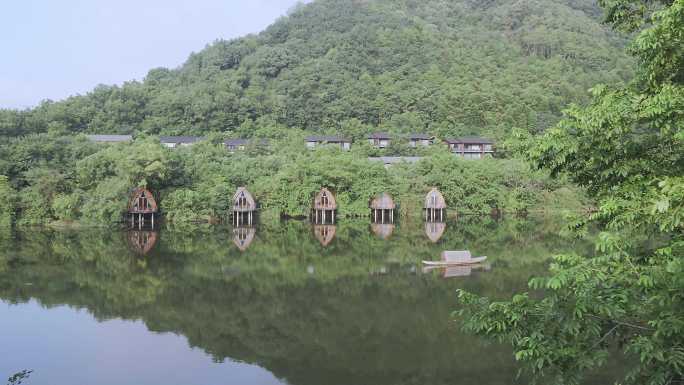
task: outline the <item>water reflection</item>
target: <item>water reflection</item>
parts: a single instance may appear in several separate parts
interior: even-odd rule
[[[127,235],[127,239],[129,247],[132,251],[140,255],[147,255],[153,249],[157,242],[158,238],[158,231],[146,230],[128,230]]]
[[[314,235],[319,242],[322,246],[327,247],[334,240],[336,233],[337,229],[336,225],[312,225]]]
[[[386,240],[390,238],[395,229],[395,224],[379,223],[372,223],[371,228],[372,232],[381,239]]]
[[[234,227],[232,231],[233,233],[233,241],[240,251],[246,251],[254,240],[256,233],[256,228],[252,227]]]
[[[428,266],[423,268],[423,273],[427,274],[435,272],[438,272],[441,277],[445,278],[466,277],[471,275],[474,270],[480,270],[487,271],[491,270],[491,265],[487,264],[474,264],[470,265],[463,265],[443,267],[433,266]]]
[[[442,236],[443,236],[447,226],[445,222],[425,222],[425,233],[430,240],[434,243],[438,243]]]
[[[7,326],[20,324],[27,301],[34,300],[44,306],[33,309],[33,318],[51,321],[49,334],[72,337],[51,341],[51,349],[73,358],[86,349],[84,341],[97,340],[98,354],[79,354],[79,365],[89,368],[76,383],[102,383],[105,372],[110,383],[158,384],[152,364],[134,378],[127,369],[112,371],[105,357],[121,348],[122,339],[137,340],[109,322],[94,325],[59,321],[48,308],[67,304],[64,311],[82,314],[74,309],[84,309],[98,320],[141,320],[147,329],[139,333],[172,333],[187,338],[188,349],[174,348],[174,357],[168,357],[168,346],[155,340],[143,347],[150,357],[166,356],[177,371],[211,373],[205,369],[220,362],[253,364],[266,369],[283,383],[294,385],[403,384],[443,384],[476,383],[485,385],[514,384],[517,368],[508,347],[481,344],[477,338],[460,333],[450,314],[456,308],[455,289],[461,288],[500,299],[525,288],[529,276],[544,271],[549,255],[572,250],[587,252],[592,246],[558,236],[559,225],[545,221],[484,220],[451,222],[447,231],[442,227],[440,245],[425,238],[423,224],[404,223],[393,230],[391,241],[381,240],[364,222],[313,227],[304,222],[260,223],[258,243],[250,229],[207,228],[180,232],[164,229],[162,238],[153,233],[122,236],[108,232],[19,232],[0,241],[0,300],[19,306],[0,307],[0,318]],[[0,370],[31,368],[44,373],[54,383],[68,383],[73,371],[60,360],[43,366],[40,356],[50,335],[38,338],[10,327],[0,334],[0,346],[8,352],[36,352],[29,354],[4,354]],[[493,268],[486,274],[474,274],[474,269],[416,275],[422,259],[431,259],[445,249],[467,249],[478,255],[489,255]],[[128,249],[132,238],[136,245],[155,243],[154,256],[138,257]],[[202,383],[249,383],[221,372]],[[249,248],[227,246],[235,236]],[[198,349],[212,357],[199,362],[194,355]],[[443,276],[462,277],[447,280]]]

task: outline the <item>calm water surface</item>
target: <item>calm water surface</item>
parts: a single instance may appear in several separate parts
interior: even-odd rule
[[[516,379],[517,368],[509,349],[462,333],[450,313],[457,308],[454,291],[459,288],[498,298],[507,298],[515,291],[524,290],[529,277],[543,272],[549,256],[559,252],[591,250],[586,243],[562,238],[555,221],[536,219],[498,221],[483,218],[453,220],[445,226],[404,223],[395,227],[355,222],[317,228],[299,221],[259,225],[254,229],[221,227],[180,229],[171,227],[160,231],[33,231],[0,233],[0,379],[25,368],[36,371],[25,384],[290,384],[294,385],[473,384],[484,385],[526,383],[526,379]],[[421,259],[437,259],[442,250],[464,250],[489,257],[488,264],[474,268],[422,271]],[[608,373],[592,377],[589,383],[608,383],[613,379]]]

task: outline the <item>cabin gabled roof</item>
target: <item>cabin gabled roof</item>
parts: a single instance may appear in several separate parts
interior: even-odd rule
[[[233,197],[233,211],[251,211],[256,210],[256,201],[248,190],[244,187],[239,187]],[[239,205],[241,196],[246,200],[246,205],[242,206]]]
[[[392,139],[392,136],[388,133],[382,133],[378,132],[380,133],[370,133],[372,134],[368,135],[368,139],[383,139],[388,140]]]
[[[307,142],[317,142],[338,143],[351,143],[351,139],[341,137],[333,136],[309,136],[304,140]]]
[[[336,200],[334,194],[326,188],[322,188],[315,196],[313,204],[313,210],[337,210],[337,205]],[[327,203],[326,205],[323,199],[324,196],[327,197]]]
[[[375,197],[370,203],[370,208],[378,210],[393,210],[397,207],[391,196],[387,193],[383,192]]]
[[[188,136],[160,136],[160,142],[163,143],[189,144],[198,142],[204,140],[204,138],[202,137]]]
[[[247,145],[249,142],[249,140],[245,139],[227,139],[229,140],[225,140],[224,143],[227,146],[240,146]]]
[[[413,134],[409,134],[408,138],[411,140],[429,140],[433,138],[433,137],[427,134],[419,133],[411,133]]]
[[[442,194],[437,188],[432,188],[427,194],[425,198],[425,203],[424,208],[429,209],[446,209],[447,207],[446,202]]]
[[[451,144],[494,144],[494,142],[490,139],[478,137],[461,137],[459,138],[448,138],[444,140],[446,143]]]
[[[129,199],[128,208],[128,213],[137,214],[141,214],[156,213],[159,209],[156,201],[152,193],[148,190],[144,188],[136,188],[131,191]],[[147,207],[139,207],[140,198],[144,198],[147,203]]]

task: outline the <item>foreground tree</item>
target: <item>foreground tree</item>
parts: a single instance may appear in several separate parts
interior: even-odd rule
[[[585,372],[605,364],[614,350],[634,358],[635,364],[623,381],[636,384],[671,384],[684,383],[684,1],[606,0],[601,2],[606,10],[607,21],[618,29],[637,33],[629,51],[638,59],[639,71],[631,85],[619,88],[601,85],[593,88],[593,102],[585,108],[574,106],[567,111],[564,120],[537,140],[528,153],[539,168],[548,169],[555,175],[565,174],[580,185],[585,186],[599,203],[597,213],[571,226],[581,234],[591,222],[601,227],[594,256],[564,255],[555,257],[548,277],[531,279],[530,288],[544,291],[542,296],[519,294],[507,302],[495,302],[464,292],[460,293],[465,328],[478,334],[494,337],[513,344],[516,358],[537,375],[555,376],[555,383],[578,383]]]

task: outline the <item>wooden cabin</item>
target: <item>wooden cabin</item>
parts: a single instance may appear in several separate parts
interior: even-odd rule
[[[374,234],[380,238],[384,240],[390,238],[393,233],[395,229],[395,225],[386,223],[371,223],[371,229]]]
[[[131,226],[135,227],[137,222],[138,229],[141,229],[149,219],[151,225],[153,229],[155,217],[159,211],[157,203],[152,193],[148,190],[144,188],[136,188],[131,193],[128,205],[128,213],[130,217]]]
[[[223,142],[228,151],[233,152],[239,150],[241,151],[245,149],[249,143],[248,140],[244,139],[230,139]]]
[[[154,247],[157,241],[158,237],[158,232],[154,231],[150,231],[130,230],[127,234],[127,239],[129,248],[139,255],[147,255]]]
[[[160,136],[160,140],[161,144],[169,148],[187,147],[206,139],[201,137],[187,136]]]
[[[391,135],[387,133],[373,133],[368,136],[368,140],[370,145],[376,148],[383,149],[389,147],[391,143],[392,139]]]
[[[239,187],[233,197],[232,218],[233,225],[239,226],[243,224],[252,225],[254,222],[254,217],[257,210],[257,205],[255,200],[248,190],[244,187]]]
[[[241,151],[245,150],[248,146],[252,145],[260,147],[268,147],[269,141],[265,139],[260,140],[238,139],[229,139],[224,141],[224,145],[228,151],[232,153],[236,151]]]
[[[396,205],[391,196],[387,193],[383,192],[374,198],[370,203],[370,207],[371,211],[372,219],[374,223],[383,223],[387,222],[392,223],[394,222],[394,212],[396,208]]]
[[[444,233],[446,229],[446,222],[425,222],[425,232],[430,241],[434,243],[438,243]]]
[[[333,225],[314,225],[313,228],[314,235],[319,242],[320,242],[322,246],[327,247],[333,240],[335,236],[337,226]]]
[[[233,229],[233,241],[240,251],[244,251],[250,246],[254,239],[256,234],[256,229],[253,227],[237,227]]]
[[[490,156],[494,154],[494,142],[490,139],[475,137],[469,137],[467,138],[461,138],[445,139],[446,142],[451,152],[465,159],[482,159],[488,155]]]
[[[429,135],[425,134],[414,133],[409,135],[408,140],[409,138],[409,146],[414,148],[421,147],[426,147],[430,146],[433,142],[434,138]]]
[[[335,213],[337,209],[337,204],[333,193],[326,188],[323,188],[315,195],[312,210],[312,222],[316,224],[335,224]]]
[[[426,221],[431,222],[439,221],[440,222],[444,220],[445,216],[445,211],[447,207],[446,202],[442,194],[437,188],[433,188],[426,196],[424,205]]]
[[[342,150],[346,151],[351,149],[351,145],[352,143],[351,139],[333,136],[310,136],[305,139],[307,147],[311,149],[321,145],[334,145],[339,146]]]

